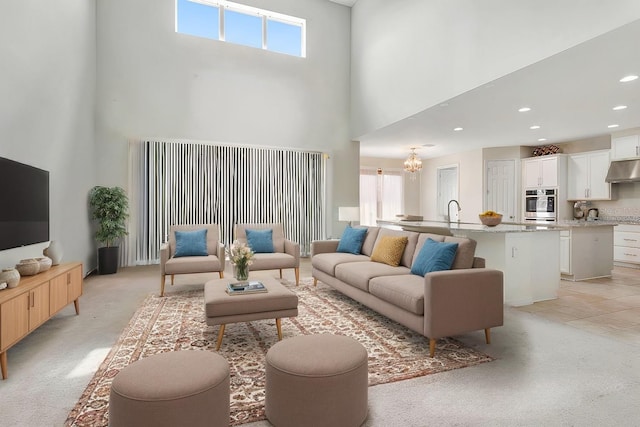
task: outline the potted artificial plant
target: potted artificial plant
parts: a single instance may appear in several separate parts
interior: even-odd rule
[[[98,220],[98,228],[95,234],[96,240],[106,245],[98,249],[98,268],[99,274],[112,274],[117,272],[118,264],[118,256],[119,248],[116,244],[119,239],[128,234],[126,228],[126,220],[128,217],[128,198],[124,190],[119,187],[110,187],[96,186],[90,190],[89,197],[89,204],[92,211],[92,219]]]

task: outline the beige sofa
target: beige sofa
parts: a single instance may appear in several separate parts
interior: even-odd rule
[[[431,357],[435,352],[436,339],[484,329],[486,342],[490,344],[490,328],[503,325],[503,273],[498,270],[484,268],[484,259],[475,257],[476,242],[471,239],[425,233],[410,232],[377,227],[369,227],[360,254],[337,252],[339,240],[317,241],[312,242],[312,273],[315,285],[319,280],[385,316],[429,338]],[[458,246],[451,270],[429,272],[423,277],[411,273],[411,267],[427,238],[440,242],[456,242]],[[398,267],[370,260],[376,245],[383,236],[405,236],[409,239]]]
[[[234,234],[236,239],[240,242],[247,244],[247,240],[246,229],[259,230],[272,229],[273,253],[254,253],[253,262],[249,269],[254,271],[265,270],[279,270],[279,275],[282,279],[282,270],[288,268],[293,268],[295,273],[296,285],[298,285],[299,281],[300,249],[299,243],[286,239],[284,232],[283,225],[279,223],[240,223],[235,226]]]

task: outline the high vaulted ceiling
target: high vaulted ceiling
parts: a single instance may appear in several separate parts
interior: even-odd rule
[[[358,1],[356,0],[329,0],[335,3],[338,3],[347,6],[351,7]]]
[[[640,75],[640,21],[636,21],[467,92],[360,138],[361,156],[400,158],[406,157],[411,147],[416,147],[421,158],[435,157],[485,147],[495,147],[519,145],[536,146],[597,137],[640,126],[640,79],[624,84],[618,80],[629,74]],[[618,105],[626,105],[627,109],[613,110]],[[532,108],[527,112],[517,112],[522,107]],[[541,126],[533,131],[530,126]],[[458,126],[464,130],[454,131]],[[615,128],[607,127],[617,124]]]

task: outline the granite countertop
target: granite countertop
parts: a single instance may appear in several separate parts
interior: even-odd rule
[[[607,220],[567,220],[546,224],[502,223],[496,226],[487,226],[480,223],[452,222],[442,221],[412,221],[378,220],[378,225],[395,227],[410,231],[432,232],[436,233],[449,231],[451,234],[457,231],[498,233],[521,232],[557,231],[574,227],[586,228],[590,227],[615,226],[620,222]]]
[[[453,234],[457,231],[476,232],[502,233],[517,232],[552,231],[556,231],[564,227],[560,227],[556,225],[538,224],[530,224],[502,223],[496,226],[487,226],[480,223],[453,222],[439,221],[393,221],[377,220],[379,226],[388,226],[397,227],[409,231],[433,232],[437,234],[440,231],[448,231]]]

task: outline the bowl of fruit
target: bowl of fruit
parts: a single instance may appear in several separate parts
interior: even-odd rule
[[[494,211],[489,210],[479,214],[479,218],[482,224],[486,225],[487,226],[495,226],[501,223],[502,219],[502,214],[500,214]]]

